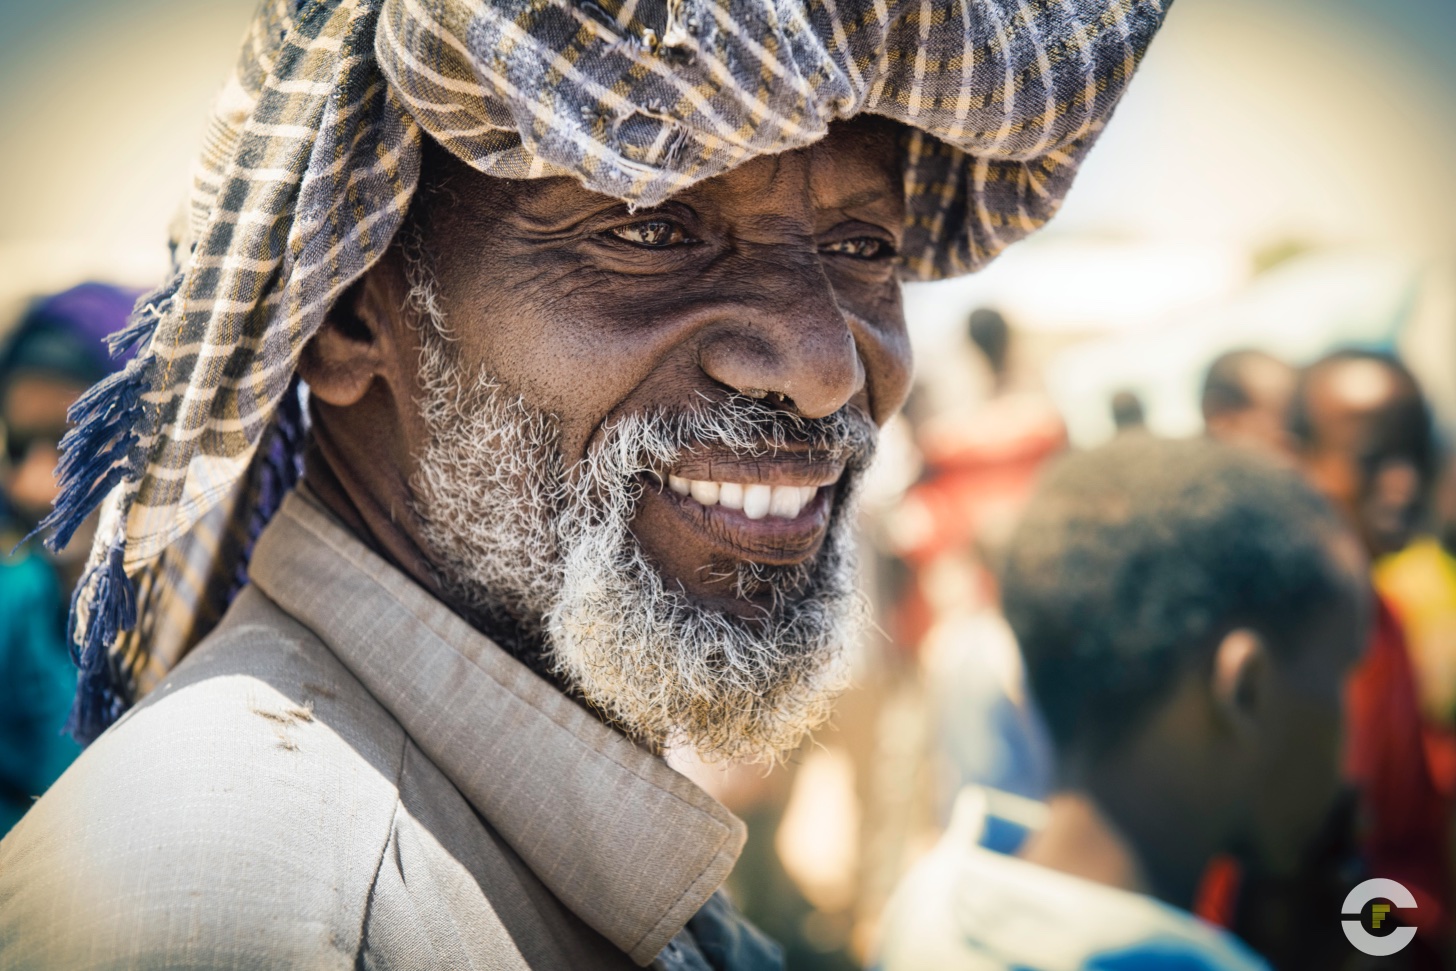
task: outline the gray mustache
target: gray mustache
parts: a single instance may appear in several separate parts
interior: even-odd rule
[[[860,409],[848,406],[824,418],[806,418],[745,395],[735,394],[693,409],[651,415],[645,419],[646,432],[677,451],[713,446],[749,456],[760,456],[784,449],[807,452],[814,460],[843,461],[852,471],[862,470],[873,459],[879,428]]]

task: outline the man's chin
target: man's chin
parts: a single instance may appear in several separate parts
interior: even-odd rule
[[[863,608],[855,591],[838,576],[786,590],[761,590],[764,600],[723,597],[692,599],[637,558],[636,569],[611,569],[612,557],[602,557],[591,571],[567,567],[562,599],[547,621],[547,644],[559,677],[627,734],[654,748],[689,747],[706,761],[772,762],[796,748],[806,733],[821,724],[846,681],[845,648],[857,635]]]
[[[667,589],[679,589],[694,610],[707,614],[718,614],[748,630],[763,631],[778,615],[802,609],[810,596],[805,589],[819,565],[815,560],[791,568],[740,561],[715,567],[716,582],[691,584],[674,577],[663,577],[662,582]]]
[[[565,556],[561,595],[547,622],[547,642],[560,674],[617,726],[655,748],[689,748],[707,762],[773,763],[795,751],[806,735],[828,719],[833,701],[848,684],[848,648],[860,637],[868,611],[858,590],[853,530],[843,509],[826,502],[818,544],[787,561],[720,557],[717,550],[699,551],[706,569],[670,571],[634,528],[641,520],[619,519],[616,528],[580,534]],[[690,585],[677,579],[680,573],[711,574],[707,582]]]

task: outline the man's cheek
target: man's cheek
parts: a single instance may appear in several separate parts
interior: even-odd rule
[[[1292,793],[1311,820],[1322,819],[1334,803],[1341,788],[1344,757],[1344,719],[1338,692],[1331,691],[1329,696],[1318,700],[1311,699],[1290,705],[1291,727],[1294,735],[1285,750],[1300,753],[1297,762],[1289,768],[1290,777],[1299,780]]]

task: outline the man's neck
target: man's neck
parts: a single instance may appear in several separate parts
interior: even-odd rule
[[[388,510],[364,487],[353,487],[336,473],[329,458],[327,438],[313,437],[305,454],[304,485],[316,500],[372,550],[536,673],[562,688],[550,665],[540,638],[532,635],[503,614],[469,609],[452,601],[438,582],[425,553],[402,524],[400,510],[409,508],[404,494],[392,498]]]
[[[1186,819],[1170,808],[1159,810],[1150,805],[1112,808],[1085,789],[1065,789],[1048,799],[1049,816],[1045,825],[1030,837],[1019,855],[1027,861],[1110,887],[1153,896],[1185,910],[1192,908],[1201,874],[1215,849],[1202,847],[1199,839],[1185,828]],[[1136,802],[1137,790],[1128,790],[1124,804]]]

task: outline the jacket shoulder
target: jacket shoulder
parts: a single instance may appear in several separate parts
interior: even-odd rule
[[[397,810],[404,732],[315,637],[252,589],[245,590],[221,626],[148,697],[95,742],[0,844],[0,968],[172,966],[292,966],[353,968],[369,894]]]

